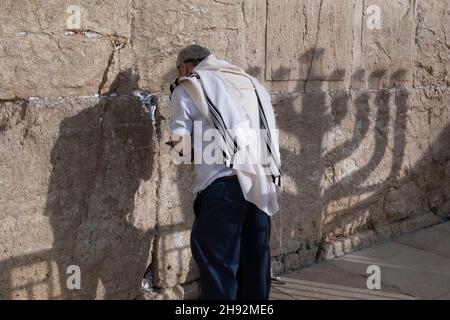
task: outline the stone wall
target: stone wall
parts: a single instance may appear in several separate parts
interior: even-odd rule
[[[174,64],[178,50],[194,42],[205,45],[219,57],[239,65],[258,78],[271,93],[279,129],[285,175],[281,212],[273,218],[272,240],[273,272],[279,274],[321,259],[329,259],[398,234],[436,223],[450,215],[450,172],[449,23],[449,1],[413,0],[221,0],[103,0],[99,1],[75,0],[4,0],[0,14],[0,299],[94,298],[133,299],[189,298],[198,295],[198,270],[190,254],[189,239],[193,219],[192,202],[193,167],[171,164],[167,128],[169,119],[168,86],[177,75]],[[144,90],[151,92],[158,104],[155,119],[131,91]],[[69,290],[67,267],[73,264],[81,268],[81,290]],[[149,293],[140,289],[144,274],[152,289]]]

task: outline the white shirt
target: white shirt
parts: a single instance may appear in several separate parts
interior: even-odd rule
[[[171,101],[171,116],[169,125],[171,133],[175,135],[190,135],[193,139],[193,144],[195,139],[201,139],[202,141],[202,151],[212,142],[208,141],[204,141],[200,136],[194,134],[194,121],[201,122],[202,129],[201,131],[202,137],[207,129],[215,129],[210,122],[204,117],[193,103],[189,96],[182,86],[177,86],[172,94]],[[236,171],[228,167],[224,164],[206,164],[203,160],[201,164],[195,164],[196,180],[193,190],[194,194],[205,189],[207,187],[215,180],[220,177],[236,175]]]

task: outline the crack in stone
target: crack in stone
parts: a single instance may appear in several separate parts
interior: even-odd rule
[[[113,64],[114,60],[115,49],[114,48],[110,55],[108,61],[107,66],[103,74],[102,80],[97,91],[100,95],[108,79],[108,73],[110,69]]]
[[[113,48],[113,49],[108,59],[107,67],[106,68],[103,74],[102,80],[98,88],[98,94],[100,95],[105,85],[108,80],[108,74],[111,68],[115,63],[114,59],[114,55],[119,51],[123,49],[128,43],[128,41],[120,41],[124,39],[122,39],[117,37],[109,37],[110,41]]]
[[[320,29],[320,25],[321,13],[323,4],[323,0],[320,1],[318,16],[317,27],[317,29],[315,43],[313,51],[311,57],[311,62],[308,71],[306,80],[304,84],[303,91],[306,91],[306,88],[308,83],[310,79],[310,75],[314,61],[314,59],[316,52],[318,41]]]
[[[246,1],[242,0],[241,4],[241,8],[243,20],[245,26],[247,30],[250,30],[249,25],[246,18],[245,9],[245,2]]]

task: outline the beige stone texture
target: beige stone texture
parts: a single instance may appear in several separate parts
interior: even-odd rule
[[[352,1],[347,0],[338,2],[330,0],[317,1],[309,0],[292,0],[284,1],[268,0],[267,23],[266,80],[318,80],[337,81],[345,78],[345,69],[340,72],[334,72],[344,66],[351,64],[352,38],[352,25],[345,22],[352,14]]]
[[[448,21],[450,6],[448,1],[416,1],[417,5],[416,12],[416,40],[415,63],[415,76],[414,83],[418,85],[432,86],[435,85],[442,85],[448,87],[450,79],[450,59],[449,55],[450,49],[449,43],[450,25]]]
[[[329,0],[220,0],[118,0],[78,1],[81,22],[77,28],[69,25],[77,20],[72,1],[5,0],[0,8],[0,221],[0,299],[178,299],[199,297],[199,272],[190,252],[190,231],[194,220],[193,201],[194,166],[173,164],[168,146],[170,113],[169,85],[177,76],[175,65],[178,50],[194,42],[209,47],[214,54],[243,68],[260,80],[271,95],[280,135],[284,180],[280,213],[274,216],[271,238],[272,272],[276,275],[301,268],[318,260],[335,258],[393,237],[444,221],[450,214],[450,143],[448,1],[401,0],[397,1]],[[152,92],[157,108],[153,118],[132,93],[136,89]],[[81,267],[81,290],[67,290],[68,265]],[[367,10],[370,4],[380,8],[380,29],[370,28],[374,13]],[[149,292],[140,287],[145,274],[150,281]],[[447,250],[439,245],[435,252]]]
[[[104,87],[111,84],[107,79],[114,79],[120,71],[110,74],[114,64],[118,68],[120,61],[116,55],[129,44],[131,33],[131,13],[130,2],[126,0],[93,2],[89,1],[81,1],[76,4],[79,8],[79,26],[75,23],[76,29],[70,27],[75,13],[71,7],[74,3],[68,0],[60,1],[48,1],[44,4],[38,1],[30,0],[13,1],[7,0],[0,11],[0,19],[2,23],[0,31],[0,77],[2,84],[0,99],[9,99],[35,97],[88,96],[105,92]],[[129,58],[122,55],[122,65]]]
[[[135,98],[123,96],[115,99],[69,99],[35,100],[21,103],[7,102],[1,105],[2,115],[8,114],[7,119],[3,118],[0,138],[2,149],[0,165],[2,191],[1,196],[1,246],[0,261],[1,277],[0,298],[77,298],[92,299],[100,296],[104,298],[132,298],[136,296],[144,273],[151,260],[151,248],[155,233],[156,207],[154,200],[156,196],[152,181],[155,173],[154,147],[152,142],[153,128],[148,119],[148,114]],[[69,291],[66,286],[67,268],[71,265],[78,265],[81,270],[81,290]]]

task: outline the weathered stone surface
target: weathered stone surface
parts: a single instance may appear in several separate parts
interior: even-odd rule
[[[0,38],[5,37],[12,37],[24,32],[35,34],[61,34],[68,30],[88,31],[104,35],[114,35],[126,37],[130,36],[131,30],[130,26],[131,20],[130,16],[131,4],[130,0],[107,0],[97,1],[81,0],[76,2],[69,0],[48,0],[44,2],[33,0],[3,0],[0,12],[0,20],[2,23],[0,26]],[[78,18],[79,16],[79,28],[73,29],[71,27]],[[80,9],[74,8],[75,5]]]
[[[0,198],[2,210],[0,226],[2,230],[0,260],[1,277],[0,294],[1,298],[132,298],[137,295],[143,275],[151,260],[150,252],[154,231],[156,215],[155,203],[148,200],[156,197],[152,182],[154,163],[153,130],[146,111],[135,98],[121,97],[113,100],[97,99],[69,99],[37,100],[21,103],[2,103],[0,108],[2,123],[0,133],[2,150],[0,163],[2,192]],[[69,291],[66,286],[68,265],[78,265],[81,270],[81,290]]]
[[[169,82],[174,80],[177,76],[175,63],[178,51],[188,44],[197,43],[207,47],[220,58],[224,58],[234,63],[242,64],[245,60],[244,47],[245,40],[244,29],[245,24],[240,0],[214,1],[206,1],[197,0],[188,2],[179,0],[157,1],[137,0],[135,4],[135,20],[133,34],[134,48],[141,77],[140,86],[150,88],[153,92],[167,91]]]
[[[436,227],[438,228],[445,231],[450,232],[450,221],[448,222],[446,222],[439,225]]]
[[[448,89],[427,89],[411,95],[412,100],[409,104],[408,117],[408,126],[406,143],[406,147],[404,153],[404,166],[416,185],[419,189],[415,198],[421,198],[423,202],[422,206],[425,212],[433,212],[442,217],[447,217],[450,212],[450,203],[449,192],[450,188],[449,169],[450,149],[448,148],[450,139],[450,110],[448,107],[450,97]],[[407,181],[402,181],[403,185]]]
[[[46,1],[45,4],[32,0],[11,1],[7,0],[0,11],[0,67],[0,78],[2,85],[0,92],[0,99],[9,99],[34,97],[87,96],[107,92],[112,80],[122,71],[130,67],[129,60],[131,56],[131,51],[120,52],[128,45],[131,34],[131,2],[127,0],[113,1],[104,0],[95,2],[82,0],[74,4],[71,0],[55,1]],[[79,21],[79,26],[73,27],[73,22]],[[74,6],[79,6],[79,15],[77,10]],[[123,69],[118,65],[124,65]]]
[[[381,241],[390,240],[397,237],[401,234],[415,231],[419,229],[429,227],[441,223],[442,219],[431,213],[429,213],[401,221],[381,226],[375,226],[372,230],[368,230],[352,234],[348,236],[336,238],[323,244],[323,249],[317,256],[317,260],[329,260],[337,258],[358,250],[369,247]]]
[[[366,80],[366,85],[370,88],[377,88],[390,87],[395,84],[408,85],[412,84],[412,79],[414,60],[414,38],[415,32],[414,5],[414,1],[408,0],[403,0],[392,2],[388,2],[380,0],[373,0],[375,1],[364,2],[365,7],[361,7],[362,11],[362,33],[360,39],[354,39],[361,42],[360,57],[355,60],[360,62],[354,67],[364,70],[365,74],[361,77]],[[377,6],[380,10],[380,30],[371,21],[378,18],[377,11],[369,10],[369,6]],[[402,70],[403,72],[396,74],[394,78],[389,78],[390,73],[394,70]],[[377,81],[370,81],[373,77],[377,78]]]
[[[326,107],[326,94],[307,95],[277,94],[273,96],[273,103],[276,111],[277,125],[280,132],[280,150],[285,176],[283,186],[283,192],[281,196],[282,210],[273,220],[274,224],[272,240],[273,255],[295,251],[306,244],[308,240],[311,245],[316,241],[320,240],[321,207],[320,188],[323,165],[321,157],[322,118]]]
[[[244,54],[245,59],[241,66],[250,74],[263,82],[265,77],[264,73],[266,61],[266,20],[267,22],[266,13],[266,4],[264,1],[256,0],[246,0],[242,2],[242,12],[245,25],[244,32],[245,30],[245,41],[242,45],[246,48]]]
[[[444,216],[448,215],[448,196],[445,196],[448,186],[446,182],[445,164],[448,160],[447,149],[443,145],[448,145],[447,128],[449,123],[443,102],[448,99],[448,94],[444,91],[431,96],[426,91],[397,89],[376,92],[361,92],[353,94],[343,93],[331,94],[330,111],[326,114],[330,115],[328,132],[324,133],[325,161],[327,167],[324,179],[324,233],[326,237],[333,235],[347,235],[387,219],[392,222],[414,217],[429,211],[434,208]],[[436,150],[436,156],[440,161],[432,161],[432,150]],[[432,134],[431,122],[433,120],[436,134]],[[432,110],[441,116],[433,116]],[[429,174],[431,166],[435,169]]]
[[[345,235],[353,233],[362,228],[375,213],[376,208],[370,206],[373,202],[382,201],[377,191],[381,189],[383,184],[388,180],[392,163],[388,137],[392,122],[391,118],[395,109],[390,100],[392,93],[387,91],[376,93],[361,91],[350,95],[343,91],[332,95],[327,114],[327,130],[324,134],[324,160],[327,167],[324,179],[324,214],[323,227],[325,236],[329,235],[330,229],[336,235]]]
[[[273,95],[273,101],[276,108],[283,162],[285,168],[284,191],[282,197],[283,209],[279,216],[274,217],[274,229],[272,244],[275,254],[290,252],[302,247],[307,240],[313,243],[322,237],[345,236],[373,227],[378,223],[387,220],[393,222],[412,217],[431,211],[430,203],[435,203],[442,215],[448,215],[448,197],[444,195],[448,188],[445,178],[445,167],[438,163],[432,179],[421,169],[431,167],[430,148],[430,119],[434,119],[437,132],[441,132],[448,121],[442,108],[442,99],[446,100],[447,93],[441,92],[435,97],[427,97],[423,90],[394,89],[376,92],[362,91],[351,93],[345,91],[327,94],[311,94],[305,95],[281,94]],[[448,138],[440,135],[432,144],[443,159],[447,159],[445,144]],[[435,110],[442,116],[429,118],[429,109]]]
[[[412,182],[402,185],[397,189],[393,189],[388,192],[384,206],[387,215],[391,215],[393,219],[398,220],[404,219],[410,216],[420,214],[423,210],[423,201],[420,196],[420,191],[416,185]]]
[[[92,95],[97,94],[101,86],[104,74],[108,68],[109,58],[113,51],[113,46],[108,38],[87,38],[81,35],[76,35],[55,37],[47,34],[31,34],[22,36],[16,36],[9,38],[0,38],[0,77],[2,84],[0,91],[0,99],[7,99],[37,97],[48,97],[86,95]]]
[[[172,161],[171,148],[164,143],[170,140],[170,131],[162,130],[159,139],[158,169],[160,173],[158,185],[158,205],[155,246],[153,253],[154,257],[152,268],[154,284],[158,288],[169,288],[181,283],[189,282],[199,277],[198,270],[191,255],[190,244],[190,233],[194,218],[192,206],[194,198],[192,191],[194,175],[193,165],[177,165]],[[159,108],[161,120],[161,128],[167,128],[170,111],[168,97],[162,97]]]
[[[302,0],[279,1],[271,0],[268,4],[267,29],[267,53],[266,80],[326,80],[331,81],[342,80],[345,76],[346,70],[337,73],[336,70],[351,64],[352,38],[352,25],[346,22],[347,18],[352,15],[352,1],[342,1],[338,2],[329,0],[320,1]]]
[[[448,39],[450,32],[450,26],[448,22],[449,10],[450,10],[448,1],[416,1],[417,5],[416,16],[417,21],[415,63],[415,78],[414,83],[418,85],[443,85],[448,86],[450,81],[450,44]]]
[[[415,229],[433,224],[450,215],[450,116],[448,87],[448,3],[441,2],[403,0],[392,2],[380,1],[277,1],[243,0],[203,1],[159,0],[81,1],[81,25],[77,31],[67,27],[69,0],[45,2],[6,0],[0,12],[0,101],[0,116],[0,298],[186,298],[198,294],[198,270],[191,256],[189,236],[193,220],[193,166],[172,164],[167,144],[169,115],[168,85],[177,75],[174,64],[179,49],[194,42],[208,46],[217,56],[239,65],[260,79],[271,93],[279,126],[284,179],[281,212],[273,218],[271,246],[273,275],[296,269],[321,257],[332,258]],[[141,87],[159,95],[159,103],[154,126],[139,103],[127,94]],[[82,290],[75,292],[66,290],[66,266],[77,263],[81,268]],[[381,30],[367,28],[373,13],[365,11],[370,4],[381,7]],[[141,281],[146,271],[154,286],[151,294],[140,292]],[[99,93],[109,98],[85,98]]]

